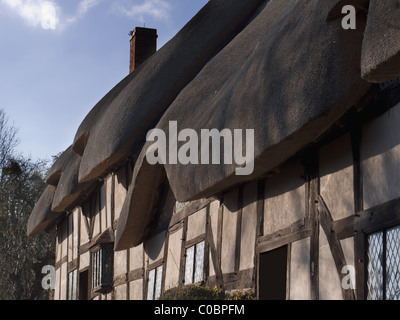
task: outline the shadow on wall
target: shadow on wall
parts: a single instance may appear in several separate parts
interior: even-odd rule
[[[166,231],[164,231],[144,242],[144,250],[151,260],[156,260],[158,256],[159,256],[164,244],[166,237]]]

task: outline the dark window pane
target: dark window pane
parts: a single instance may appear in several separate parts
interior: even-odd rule
[[[260,255],[259,284],[259,300],[285,300],[286,298],[287,265],[287,246],[286,246],[264,253]]]

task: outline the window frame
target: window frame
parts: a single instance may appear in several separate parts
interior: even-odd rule
[[[354,247],[356,275],[356,298],[359,300],[367,300],[368,296],[368,289],[367,285],[368,277],[368,235],[378,232],[384,229],[390,229],[400,226],[400,218],[398,214],[400,211],[400,197],[399,197],[373,207],[359,211],[355,214],[354,221]]]
[[[205,269],[206,247],[206,243],[205,239],[203,239],[193,244],[186,246],[185,251],[185,257],[183,280],[184,285],[197,284],[203,284],[205,280]],[[188,261],[187,256],[188,250],[193,249],[191,248],[195,249],[193,251],[193,260],[192,258],[193,264],[191,270],[191,282],[186,282],[187,276],[187,270],[188,272],[187,265]],[[198,246],[200,245],[202,244],[202,253],[201,274],[202,276],[200,280],[196,281],[197,268],[198,264],[197,265],[198,259],[197,261],[198,255],[197,256],[198,250]]]
[[[99,292],[105,292],[110,289],[113,285],[113,278],[114,266],[113,268],[114,261],[114,257],[113,244],[108,243],[106,244],[98,244],[94,246],[90,249],[90,291],[92,295]],[[100,267],[100,271],[96,270],[99,278],[96,281],[95,269],[95,259],[98,254],[100,254],[100,264],[96,264]],[[109,261],[105,261],[108,256]],[[106,253],[106,250],[110,252]],[[106,266],[109,264],[109,267]]]
[[[67,300],[78,300],[78,268],[75,268],[67,273]],[[71,274],[72,276],[72,281],[73,285],[71,289]]]
[[[165,271],[164,268],[164,264],[162,263],[160,264],[155,265],[157,266],[152,267],[147,270],[146,293],[146,300],[159,300],[160,297],[163,291],[163,279]],[[158,296],[157,295],[157,282],[159,281],[160,288]],[[154,272],[154,276],[151,280],[150,276],[153,271]],[[148,289],[152,288],[151,293],[151,297],[149,297],[150,290]],[[150,288],[150,281],[152,281],[152,285]]]
[[[380,263],[382,267],[382,289],[381,296],[383,301],[388,300],[387,297],[388,292],[387,291],[387,249],[388,251],[387,244],[387,232],[391,230],[400,228],[399,224],[396,225],[390,224],[382,228],[373,228],[371,232],[365,233],[364,243],[365,249],[364,255],[365,257],[364,275],[365,274],[363,281],[364,281],[364,297],[367,301],[369,297],[369,292],[368,283],[370,278],[369,273],[369,261],[370,263],[369,255],[369,251],[370,247],[369,243],[369,238],[374,235],[382,234],[382,256],[380,259]],[[376,299],[369,299],[372,300],[378,300]]]

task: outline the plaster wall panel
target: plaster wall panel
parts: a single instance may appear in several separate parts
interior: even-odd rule
[[[319,167],[320,175],[320,192],[331,213],[333,219],[338,220],[354,214],[353,160],[350,134],[346,134],[333,142],[321,148],[319,153],[320,159]]]
[[[350,280],[348,280],[349,277],[346,278],[347,283],[345,284],[352,285],[353,289],[355,289],[355,268],[354,251],[354,237],[351,237],[340,241],[348,267],[348,270],[342,270],[343,274],[351,276],[351,279],[352,283],[350,283]],[[353,274],[348,273],[350,272],[354,272]]]
[[[254,181],[250,183],[245,185],[243,191],[243,204],[241,226],[241,237],[240,260],[240,270],[245,270],[254,267],[255,241],[256,236],[257,216],[257,188],[258,182]]]
[[[291,244],[290,265],[290,280],[289,286],[290,290],[289,299],[292,300],[311,300],[311,286],[310,263],[310,238],[306,238],[295,242]]]
[[[101,232],[104,232],[108,227],[107,223],[106,206],[106,191],[105,184],[102,184],[99,191],[99,204],[100,208],[99,211],[101,228]]]
[[[141,268],[143,268],[144,257],[143,250],[143,244],[139,245],[130,249],[129,258],[129,267],[131,271]]]
[[[191,240],[196,237],[205,233],[206,225],[206,215],[207,209],[206,207],[188,217],[188,221],[187,236],[186,240],[188,241]]]
[[[143,300],[143,280],[141,279],[133,281],[132,281],[129,283],[130,295],[129,294],[130,300]]]
[[[304,169],[300,162],[291,163],[282,168],[279,173],[275,175],[266,181],[265,190],[264,215],[264,235],[268,235],[285,228],[305,217],[305,196],[304,173]]]
[[[73,258],[74,260],[78,258],[78,251],[80,243],[79,244],[79,239],[80,227],[79,229],[80,223],[80,219],[81,211],[79,207],[73,211],[73,236]]]
[[[319,242],[320,240],[319,255],[319,296],[320,300],[342,300],[343,298],[342,294],[341,283],[335,264],[328,241],[322,228],[320,228],[320,235]]]
[[[61,242],[62,244],[61,233],[61,228],[59,228],[57,229],[56,246],[56,250],[55,261],[56,263],[60,261],[62,257],[62,247]]]
[[[157,261],[163,257],[164,253],[164,248],[166,236],[166,232],[161,232],[152,238],[144,242],[144,250],[149,263],[150,264]]]
[[[61,272],[61,268],[57,268],[59,269],[56,269],[55,278],[54,298],[54,300],[59,300],[60,298],[60,282]]]
[[[230,273],[234,271],[235,261],[236,234],[237,225],[238,203],[238,196],[239,194],[238,189],[235,189],[224,195],[223,222],[222,232],[221,263],[222,273]]]
[[[183,231],[183,228],[182,228],[169,235],[168,249],[166,266],[165,283],[165,290],[175,287],[179,285],[179,277],[180,267],[181,251]]]
[[[68,247],[67,251],[68,257],[68,262],[71,262],[73,259],[73,245],[74,247],[73,238],[74,227],[73,220],[73,215],[71,214],[70,213],[67,217],[67,230],[68,234],[67,239]]]
[[[363,126],[361,142],[361,153],[363,181],[363,188],[364,210],[391,200],[400,197],[400,125],[400,103],[379,117],[369,122]]]
[[[212,234],[213,238],[215,247],[217,250],[217,240],[218,220],[218,214],[221,203],[217,200],[210,203],[210,215]],[[210,252],[209,257],[209,276],[213,276],[215,275],[215,271],[211,254],[211,250]]]
[[[90,261],[90,253],[89,251],[80,255],[79,260],[79,269],[81,270],[87,267],[89,267]]]
[[[125,250],[121,251],[118,251],[114,252],[114,278],[121,275],[125,274],[127,271],[127,251]]]
[[[60,270],[61,283],[60,288],[60,300],[66,300],[67,298],[67,262],[66,262],[62,264]]]
[[[99,194],[100,193],[96,192],[92,200],[92,208],[93,212],[92,223],[94,224],[93,229],[93,237],[94,237],[98,236],[101,232],[101,225],[100,227],[101,222],[100,220],[101,216],[99,210]]]
[[[125,283],[114,288],[114,294],[115,300],[126,300],[127,298],[127,286]]]
[[[115,178],[114,187],[115,188],[114,193],[114,214],[115,214],[114,218],[116,221],[119,217],[127,192],[128,186],[127,178],[126,177],[126,171],[125,167],[122,167],[116,174],[114,178]]]
[[[86,216],[82,214],[82,210],[81,209],[80,226],[80,244],[85,244],[89,242],[89,233],[88,235],[87,225],[89,225],[89,221],[87,217]]]
[[[68,236],[67,238],[68,232],[68,219],[64,219],[64,220],[61,225],[60,231],[61,249],[61,259],[68,255],[68,251]]]
[[[106,210],[107,224],[107,228],[112,227],[112,205],[111,205],[113,200],[112,197],[113,191],[112,193],[113,183],[113,177],[114,176],[110,175],[105,179],[105,183],[106,203]]]

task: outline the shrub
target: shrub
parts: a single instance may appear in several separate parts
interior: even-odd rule
[[[238,290],[233,292],[226,297],[226,300],[251,300],[255,299],[255,295],[253,290],[249,289],[244,291],[242,290]]]
[[[238,290],[233,292],[228,295],[221,289],[219,289],[216,287],[212,288],[195,285],[189,285],[185,286],[181,286],[170,289],[166,291],[161,295],[160,300],[250,300],[254,299],[254,292],[251,290]]]
[[[160,300],[222,300],[224,297],[222,290],[216,288],[212,289],[208,287],[203,287],[196,285],[188,285],[186,286],[181,286],[170,289],[166,291],[161,295]]]

